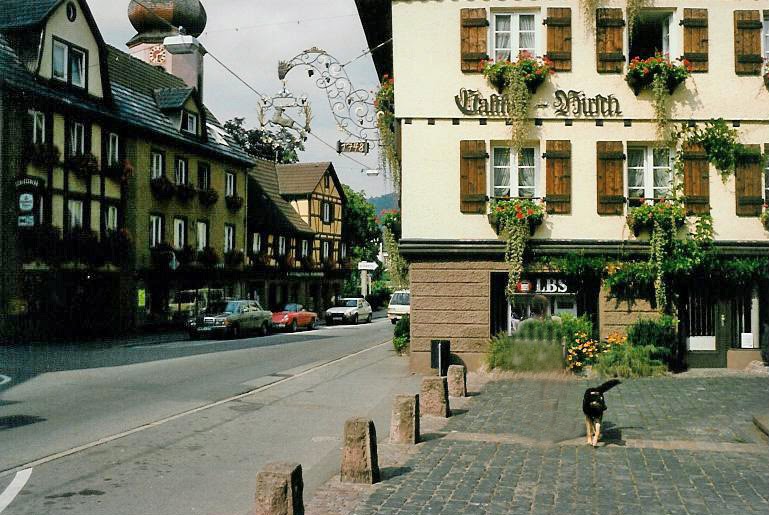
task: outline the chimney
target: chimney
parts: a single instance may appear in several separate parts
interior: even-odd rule
[[[187,85],[197,89],[202,100],[203,97],[204,71],[204,57],[206,53],[205,49],[196,37],[184,34],[184,29],[180,27],[180,34],[177,36],[171,36],[164,39],[163,45],[168,53],[167,64],[165,68],[168,72],[182,79]]]

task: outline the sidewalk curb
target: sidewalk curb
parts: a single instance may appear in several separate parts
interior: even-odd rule
[[[766,435],[769,436],[769,415],[753,415],[753,422],[756,427]]]

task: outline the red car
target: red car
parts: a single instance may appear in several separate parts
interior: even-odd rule
[[[272,327],[275,329],[286,329],[291,332],[295,332],[300,327],[304,327],[312,329],[317,328],[318,313],[308,311],[301,305],[292,303],[285,306],[283,311],[273,313],[272,320]]]

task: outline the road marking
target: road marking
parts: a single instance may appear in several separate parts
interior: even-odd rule
[[[0,386],[1,386],[10,382],[11,382],[12,379],[10,377],[0,374]]]
[[[4,511],[11,503],[21,491],[29,479],[32,473],[32,467],[18,472],[17,472],[15,477],[2,494],[0,494],[0,513]]]
[[[195,414],[209,409],[253,395],[327,367],[341,362],[392,343],[390,339],[362,350],[329,361],[292,376],[280,379],[267,385],[261,386],[236,395],[176,414],[141,426],[60,452],[8,469],[0,471],[0,478],[13,474],[23,469],[35,467],[123,438],[149,429],[154,428],[189,415]]]

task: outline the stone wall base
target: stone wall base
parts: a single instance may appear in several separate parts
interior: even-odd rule
[[[729,349],[727,352],[727,368],[730,369],[744,370],[749,365],[751,361],[762,361],[760,349]]]

